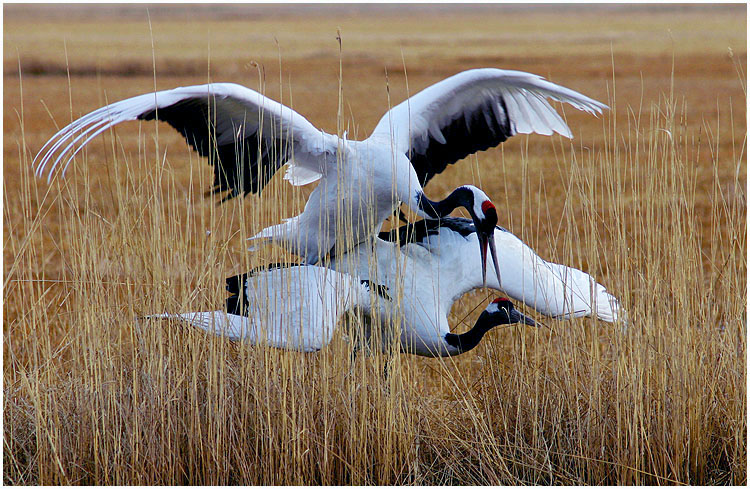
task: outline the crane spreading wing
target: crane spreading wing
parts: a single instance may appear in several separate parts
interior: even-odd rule
[[[547,81],[540,76],[517,71],[486,68],[465,71],[430,86],[391,109],[380,120],[371,137],[392,140],[396,152],[404,152],[410,160],[423,187],[435,175],[444,171],[446,167],[471,154],[496,146],[514,135],[534,133],[545,135],[556,133],[571,138],[572,134],[563,120],[546,99],[569,103],[575,108],[593,114],[600,114],[607,106],[572,90]]]
[[[502,289],[510,298],[523,303],[546,316],[561,319],[589,316],[608,322],[614,322],[627,315],[618,300],[590,275],[578,269],[544,260],[535,251],[506,229],[498,226],[494,230],[503,279]],[[448,217],[440,220],[423,220],[408,224],[379,235],[384,241],[397,242],[402,246],[414,244],[427,249],[434,254],[439,254],[461,263],[462,277],[451,277],[446,283],[457,284],[464,278],[473,274],[464,272],[472,269],[470,263],[455,257],[464,257],[476,247],[476,228],[472,221],[464,218]],[[482,283],[476,282],[477,287]]]
[[[241,85],[226,83],[216,83],[204,85],[183,87],[141,95],[108,105],[84,116],[58,131],[42,148],[36,158],[38,176],[43,175],[52,160],[49,179],[60,163],[65,161],[63,174],[74,156],[96,136],[121,122],[156,119],[167,122],[183,135],[187,142],[202,156],[208,157],[214,168],[214,192],[230,191],[227,198],[259,192],[279,168],[288,162],[292,162],[287,177],[294,184],[310,183],[320,177],[327,159],[336,152],[336,138],[316,128],[302,116],[293,110]]]

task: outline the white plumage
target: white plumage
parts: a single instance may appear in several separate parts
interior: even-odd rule
[[[248,317],[221,311],[167,315],[162,316],[184,319],[201,328],[236,339],[301,351],[315,351],[328,344],[339,320],[345,312],[358,308],[378,320],[386,341],[395,331],[402,351],[424,356],[445,356],[461,354],[474,346],[486,331],[494,325],[518,322],[534,325],[533,320],[513,311],[512,304],[502,301],[511,316],[492,319],[482,316],[471,330],[463,335],[452,334],[448,319],[452,304],[467,292],[482,287],[481,264],[473,251],[479,242],[476,230],[470,219],[448,218],[440,221],[422,221],[404,226],[377,239],[374,247],[367,242],[330,262],[335,271],[312,265],[262,271],[240,280],[242,290],[247,293]],[[499,264],[503,280],[502,288],[494,277],[486,285],[546,316],[558,319],[589,316],[608,322],[619,321],[624,313],[618,300],[588,274],[577,269],[545,261],[513,234],[501,228],[495,228],[495,239],[500,251]],[[229,301],[229,309],[235,310],[236,301]],[[485,313],[498,312],[490,305]],[[377,294],[369,284],[377,284]]]
[[[420,153],[424,147],[421,143],[432,138],[443,144],[447,142],[440,131],[461,116],[469,120],[478,112],[488,119],[494,119],[500,123],[510,122],[511,132],[506,136],[535,133],[545,135],[556,133],[572,139],[571,131],[556,111],[547,101],[545,97],[561,102],[567,102],[577,109],[598,115],[607,106],[581,94],[545,80],[540,76],[518,71],[486,68],[465,71],[429,87],[396,106],[383,116],[373,132],[373,136],[387,136],[393,140],[398,151],[406,152],[411,148]]]
[[[215,83],[205,85],[182,87],[133,97],[98,109],[84,116],[58,131],[41,149],[38,155],[37,176],[43,175],[49,162],[58,154],[49,171],[49,180],[61,162],[65,161],[63,175],[75,155],[95,137],[119,123],[141,119],[150,120],[156,117],[173,125],[187,127],[187,118],[197,115],[206,117],[205,134],[183,134],[186,138],[193,136],[199,138],[208,137],[208,119],[212,122],[216,146],[234,145],[255,134],[261,134],[262,139],[268,141],[278,137],[293,145],[295,158],[294,165],[301,166],[320,177],[322,168],[319,161],[324,158],[326,152],[335,153],[337,138],[317,129],[302,116],[288,107],[243,86],[231,83]],[[186,102],[174,116],[159,117],[155,111],[171,109]],[[199,114],[207,105],[211,105],[212,114]]]
[[[570,130],[545,98],[561,101],[593,114],[599,114],[606,106],[583,95],[527,73],[487,68],[465,71],[429,87],[387,112],[366,141],[352,141],[322,132],[295,111],[252,90],[235,84],[221,83],[180,88],[137,96],[101,108],[64,127],[42,148],[36,158],[38,175],[51,174],[64,162],[63,174],[73,157],[93,138],[123,121],[160,119],[175,127],[198,152],[214,164],[214,191],[229,191],[228,197],[260,191],[280,167],[289,162],[286,179],[296,186],[320,180],[301,214],[282,224],[265,229],[251,239],[284,244],[311,265],[330,253],[338,241],[337,252],[342,252],[341,229],[346,229],[348,248],[377,233],[383,221],[402,201],[424,218],[446,217],[456,206],[465,206],[476,223],[494,226],[497,217],[483,215],[480,204],[490,199],[476,187],[434,203],[425,197],[422,188],[435,174],[468,155],[496,145],[517,133],[561,134],[570,138]]]
[[[332,264],[334,268],[386,286],[397,303],[382,300],[378,303],[384,328],[394,321],[399,324],[401,350],[427,356],[449,355],[457,353],[444,339],[450,330],[448,318],[452,304],[467,292],[482,287],[481,266],[474,252],[478,244],[478,236],[471,221],[460,218],[449,218],[439,221],[423,221],[403,226],[396,232],[380,235],[388,240],[378,239],[376,247],[362,245]],[[618,300],[588,274],[577,269],[545,261],[528,246],[510,232],[498,227],[495,232],[502,286],[494,276],[488,279],[487,286],[498,291],[548,317],[560,319],[589,316],[608,322],[616,322],[624,313]]]
[[[148,317],[181,319],[208,332],[234,340],[248,341],[253,344],[306,352],[318,351],[329,343],[343,314],[357,306],[369,312],[370,298],[368,288],[352,276],[319,266],[291,266],[263,271],[241,278],[239,294],[246,310],[224,310],[156,315]]]

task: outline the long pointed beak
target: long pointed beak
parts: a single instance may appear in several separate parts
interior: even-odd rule
[[[499,285],[502,287],[502,282],[494,239],[494,234],[487,234],[483,232],[477,232],[478,236],[481,254],[482,272],[483,287],[486,287],[487,249],[489,248]]]
[[[517,310],[513,309],[510,315],[512,321],[524,324],[531,326],[537,326],[536,322],[531,318],[521,313]]]
[[[492,259],[498,281],[500,288],[502,288],[502,282],[498,259],[495,244],[494,233],[494,229],[492,234],[488,237],[488,241]]]
[[[486,288],[486,261],[487,257],[488,237],[485,233],[478,232],[478,237],[480,248],[481,257],[482,275],[482,286]],[[494,245],[493,248],[494,251]]]

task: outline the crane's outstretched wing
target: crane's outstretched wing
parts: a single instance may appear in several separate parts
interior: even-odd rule
[[[368,313],[370,309],[370,297],[368,285],[351,276],[327,268],[315,266],[282,266],[240,275],[227,279],[227,290],[233,294],[227,300],[225,310],[154,315],[147,318],[163,318],[184,320],[194,326],[228,339],[246,341],[256,345],[264,344],[273,347],[306,352],[316,351],[326,346],[331,340],[343,313],[359,306]]]
[[[42,176],[51,160],[49,179],[61,162],[65,161],[63,175],[75,155],[95,137],[115,125],[125,121],[158,119],[167,122],[181,133],[192,147],[202,156],[207,156],[214,167],[214,192],[231,191],[227,198],[259,192],[281,166],[288,162],[293,162],[285,178],[298,185],[312,182],[320,178],[326,160],[335,160],[336,138],[316,128],[302,116],[293,110],[241,85],[226,83],[215,83],[204,85],[183,87],[141,95],[108,105],[80,118],[57,132],[43,147],[35,159],[37,175]]]
[[[561,319],[589,316],[608,322],[615,322],[619,318],[626,319],[626,313],[616,297],[612,295],[590,275],[578,269],[544,260],[531,248],[510,232],[500,227],[495,227],[495,237],[502,280],[502,291],[515,300],[521,302],[546,316]],[[421,220],[381,234],[379,238],[393,242],[397,241],[403,246],[412,243],[429,249],[431,253],[442,254],[449,257],[471,256],[477,245],[476,228],[470,219],[449,217],[438,220]],[[464,270],[463,277],[474,277],[478,288],[480,283],[479,276],[480,264],[469,260],[459,260]]]
[[[485,68],[465,71],[428,87],[390,110],[381,118],[371,137],[385,140],[390,137],[396,152],[404,152],[410,159],[423,186],[435,175],[443,171],[447,166],[473,153],[496,146],[515,134],[536,133],[546,135],[557,133],[569,138],[573,136],[563,120],[546,99],[570,103],[574,108],[593,114],[600,114],[607,106],[581,94],[545,80],[540,76],[518,71]]]

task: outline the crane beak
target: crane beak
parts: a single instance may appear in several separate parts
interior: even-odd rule
[[[513,323],[519,323],[534,327],[537,326],[536,322],[531,318],[521,313],[515,309],[510,310],[510,318]]]
[[[502,282],[496,250],[494,236],[494,226],[492,234],[481,232],[477,232],[480,246],[482,269],[482,273],[483,287],[486,287],[486,275],[487,249],[489,248],[499,285],[502,287]]]

